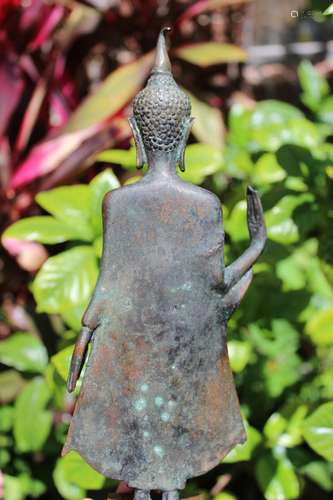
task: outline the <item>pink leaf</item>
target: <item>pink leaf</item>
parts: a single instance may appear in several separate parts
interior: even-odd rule
[[[51,10],[45,17],[42,22],[40,28],[35,37],[30,43],[28,48],[31,50],[34,50],[42,46],[59,22],[63,17],[66,9],[62,5],[58,5],[51,9]]]
[[[11,181],[11,188],[16,189],[53,170],[71,153],[80,146],[85,139],[97,132],[101,125],[95,125],[89,128],[58,136],[40,143],[33,148],[27,158],[18,168]]]

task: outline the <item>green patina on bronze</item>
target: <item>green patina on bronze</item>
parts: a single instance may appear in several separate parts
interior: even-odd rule
[[[188,478],[202,474],[217,465],[230,450],[246,439],[228,358],[226,339],[226,322],[244,295],[252,279],[252,266],[263,250],[266,236],[261,204],[257,192],[248,188],[248,224],[251,240],[249,248],[231,265],[224,267],[224,235],[220,200],[212,193],[183,181],[176,173],[176,163],[184,170],[184,152],[192,121],[189,99],[177,86],[172,76],[162,30],[158,41],[155,65],[146,87],[134,100],[133,116],[130,120],[137,146],[138,166],[148,163],[148,172],[140,182],[108,193],[103,204],[104,238],[101,270],[94,294],[83,318],[83,327],[75,347],[68,382],[68,390],[73,392],[85,358],[88,342],[92,341],[91,351],[63,453],[76,449],[88,463],[106,476],[124,481],[136,489],[136,498],[149,498],[149,490],[162,490],[166,499],[176,498]]]

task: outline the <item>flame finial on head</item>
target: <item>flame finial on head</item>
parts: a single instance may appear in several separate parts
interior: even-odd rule
[[[157,43],[156,50],[155,60],[153,68],[151,73],[171,73],[171,65],[168,54],[167,49],[165,36],[165,32],[171,31],[171,27],[163,27],[160,32]]]

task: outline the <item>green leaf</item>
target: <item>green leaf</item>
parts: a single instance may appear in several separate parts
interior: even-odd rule
[[[49,388],[41,377],[36,377],[26,387],[19,396],[15,403],[14,426],[14,435],[17,449],[21,452],[37,451],[42,448],[50,432],[52,423],[52,414],[44,409],[50,398]]]
[[[333,307],[331,308],[322,310],[315,313],[306,326],[306,332],[311,338],[314,343],[315,344],[320,346],[331,345],[333,344]]]
[[[275,154],[271,153],[264,153],[258,160],[255,165],[253,173],[253,182],[258,185],[268,185],[282,181],[286,177],[286,173],[284,169],[280,166],[278,162]]]
[[[296,242],[299,238],[299,234],[297,226],[291,217],[294,210],[299,206],[307,202],[311,202],[313,199],[312,194],[306,193],[298,196],[290,195],[284,196],[272,209],[265,213],[265,219],[267,227],[267,233],[269,238],[273,241],[287,245]]]
[[[323,404],[316,410],[305,420],[303,428],[303,434],[305,439],[311,448],[316,451],[319,455],[323,456],[326,460],[333,461],[333,402]]]
[[[230,365],[233,371],[237,373],[243,371],[243,370],[249,361],[251,356],[252,348],[250,342],[244,341],[230,340],[228,343],[228,350],[230,361]]]
[[[17,477],[11,476],[7,474],[5,475],[4,476],[4,500],[24,500],[26,497],[26,493],[22,487],[20,479]]]
[[[271,397],[277,397],[283,392],[285,388],[295,383],[301,377],[300,368],[301,361],[299,357],[296,353],[299,343],[299,334],[288,321],[281,319],[276,319],[272,321],[272,330],[261,329],[255,324],[250,325],[250,338],[259,353],[267,357],[262,363],[261,368],[263,383],[268,393]]]
[[[199,66],[204,67],[211,65],[234,62],[244,62],[247,58],[247,54],[243,49],[235,45],[215,42],[202,42],[204,43],[193,44],[182,47],[175,50],[176,55],[180,58],[184,60]]]
[[[32,289],[37,305],[38,312],[58,313],[82,304],[83,301],[88,301],[95,286],[98,271],[95,253],[92,247],[84,246],[78,246],[49,258],[44,264],[38,273],[32,285]]]
[[[65,186],[56,188],[49,191],[40,192],[36,197],[37,203],[60,221],[72,227],[76,233],[83,241],[91,241],[95,235],[90,221],[91,215],[91,192],[88,185],[76,185],[74,186]]]
[[[245,420],[245,427],[247,435],[247,439],[245,443],[237,445],[225,458],[222,463],[234,463],[244,461],[249,461],[252,457],[254,451],[258,445],[261,441],[261,434],[255,428],[251,426]]]
[[[320,74],[308,60],[303,60],[300,64],[298,68],[298,74],[303,93],[301,97],[303,102],[307,106],[313,111],[317,111],[323,98],[329,94],[330,90],[328,83]]]
[[[42,373],[46,367],[48,362],[48,357],[47,352],[42,342],[37,337],[30,333],[26,332],[19,332],[13,334],[6,339],[0,342],[0,362],[8,366],[10,366],[22,371],[33,372],[38,372]]]
[[[235,103],[231,108],[228,121],[229,127],[229,131],[228,138],[229,142],[235,145],[242,147],[247,148],[251,139],[251,128],[252,110],[246,107],[239,103]]]
[[[300,472],[305,475],[321,487],[324,491],[333,491],[333,464],[317,460],[319,461],[314,461],[307,464],[301,468]]]
[[[329,125],[333,125],[333,96],[330,96],[325,99],[322,102],[318,111],[318,118],[323,122]]]
[[[81,321],[87,306],[87,301],[84,303],[82,303],[68,309],[64,310],[62,310],[61,315],[62,315],[63,319],[69,327],[75,331],[79,331],[82,325]]]
[[[69,346],[63,349],[53,356],[52,355],[51,361],[62,378],[66,381],[67,379],[71,359],[74,348],[74,344]]]
[[[127,150],[119,149],[115,149],[107,150],[99,154],[97,158],[98,161],[114,164],[120,164],[123,168],[134,169],[136,168],[136,148],[132,146],[131,148]]]
[[[88,489],[97,490],[101,489],[103,487],[105,480],[104,476],[97,472],[92,468],[82,459],[78,453],[72,451],[64,457],[58,460],[56,466],[54,473],[54,479],[58,490],[66,499],[73,500],[81,500],[84,495],[84,490]]]
[[[199,100],[185,89],[182,89],[190,96],[192,111],[191,115],[195,118],[192,127],[192,131],[196,138],[201,142],[212,146],[218,149],[222,149],[224,145],[224,136],[225,132],[223,119],[220,110],[211,106],[204,102]]]
[[[180,176],[186,181],[196,184],[201,184],[206,177],[216,172],[222,168],[222,159],[223,159],[221,151],[207,144],[201,144],[192,144],[187,147],[185,153],[185,172],[180,172]]]
[[[287,420],[279,413],[277,412],[272,414],[266,422],[263,431],[269,442],[271,446],[275,446],[277,443],[280,436],[285,430],[287,426]]]
[[[3,406],[1,407],[0,408],[0,432],[7,432],[12,428],[13,422],[13,416],[14,410],[12,406]]]
[[[21,391],[25,385],[25,381],[17,371],[13,370],[7,370],[0,373],[0,403],[7,403],[13,401]]]
[[[141,87],[144,81],[153,61],[154,54],[150,53],[133,62],[120,67],[111,73],[102,83],[94,93],[87,97],[77,109],[72,114],[64,129],[64,133],[72,132],[96,125],[113,115],[123,108],[126,103],[134,96]]]
[[[264,454],[259,460],[256,465],[256,476],[261,489],[264,495],[267,500],[288,500],[296,498],[299,498],[300,489],[297,477],[291,462],[286,456],[282,456],[277,459],[273,456],[269,454]]]
[[[20,220],[6,229],[2,235],[2,240],[13,238],[13,239],[22,240],[36,241],[47,244],[55,244],[64,242],[68,240],[80,239],[80,235],[76,228],[70,226],[50,216],[35,216]]]
[[[120,184],[117,178],[111,169],[106,169],[98,175],[90,182],[91,198],[91,217],[95,232],[98,237],[102,232],[102,205],[103,199],[106,193],[120,187]]]
[[[247,207],[246,201],[242,200],[235,205],[229,217],[225,221],[225,228],[228,233],[233,241],[236,242],[244,240],[248,238],[248,232],[246,219]]]
[[[325,10],[323,14],[326,15],[333,15],[333,3],[331,3],[329,7]]]

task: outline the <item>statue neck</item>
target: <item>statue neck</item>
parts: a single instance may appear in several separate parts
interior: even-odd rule
[[[145,176],[146,179],[149,180],[161,178],[179,178],[176,169],[176,153],[174,152],[149,151],[147,153],[148,171]]]

